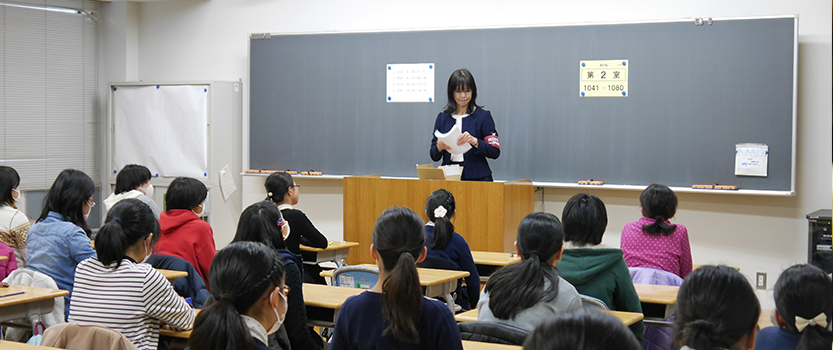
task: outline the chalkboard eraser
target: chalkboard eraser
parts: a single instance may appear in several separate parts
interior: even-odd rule
[[[286,174],[295,175],[299,173],[296,171],[287,170],[284,172],[288,173]]]
[[[695,189],[714,189],[714,185],[692,185],[692,188]]]
[[[582,180],[577,183],[580,185],[603,185],[603,181],[599,181],[590,179],[591,180]]]
[[[259,173],[262,171],[253,169],[249,169],[244,171],[246,172],[244,173]]]
[[[738,190],[738,186],[724,185],[715,185],[714,187],[715,189],[724,190]]]

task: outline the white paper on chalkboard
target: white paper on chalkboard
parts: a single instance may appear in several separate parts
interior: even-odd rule
[[[434,102],[434,77],[435,65],[432,63],[421,63],[419,64],[387,64],[385,68],[386,70],[386,102]]]
[[[755,176],[766,177],[767,175],[768,161],[768,146],[764,144],[743,143],[745,144],[736,144],[736,154],[735,175],[746,176]]]
[[[113,122],[114,126],[113,145],[113,166],[116,171],[128,164],[141,164],[149,168],[152,174],[158,174],[163,177],[187,176],[205,180],[207,173],[207,161],[208,85],[152,85],[150,86],[118,86],[113,93]]]

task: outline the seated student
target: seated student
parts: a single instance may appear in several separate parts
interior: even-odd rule
[[[284,236],[288,231],[288,227],[279,210],[274,204],[268,201],[263,201],[251,205],[243,211],[239,220],[236,233],[232,242],[238,242],[249,241],[262,243],[274,250],[282,262],[285,275],[285,283],[290,289],[288,296],[288,307],[285,324],[288,339],[293,350],[316,349],[323,346],[321,339],[307,324],[306,308],[304,302],[303,289],[302,262],[300,256],[294,254],[285,249]]]
[[[191,350],[271,350],[268,346],[268,336],[278,331],[286,316],[288,287],[284,286],[283,266],[274,251],[264,244],[252,242],[237,242],[229,245],[218,252],[211,266],[211,295],[205,307],[196,318],[194,328],[188,342]]]
[[[679,289],[676,305],[676,314],[673,326],[673,348],[685,350],[743,350],[755,348],[755,337],[760,310],[760,306],[756,295],[747,279],[736,270],[730,267],[705,265],[688,275]]]
[[[833,281],[820,269],[811,265],[798,264],[786,269],[779,277],[774,288],[774,295],[776,308],[774,312],[778,327],[768,327],[759,331],[756,340],[756,349],[769,350],[795,350],[830,349],[833,338],[830,328],[833,315]]]
[[[296,184],[289,173],[271,173],[265,181],[265,188],[267,192],[267,200],[271,201],[278,207],[287,223],[288,235],[285,239],[286,249],[295,254],[301,254],[306,261],[316,261],[316,253],[300,252],[300,244],[316,248],[328,248],[328,239],[322,234],[318,230],[304,213],[293,206],[299,202],[300,192],[300,185]],[[319,275],[322,270],[317,264],[307,264],[304,269],[306,282],[313,283],[325,284],[324,278]]]
[[[642,347],[631,332],[625,327],[621,321],[614,316],[598,310],[590,309],[581,309],[566,313],[562,313],[546,321],[535,329],[527,338],[523,345],[523,350],[640,350]]]
[[[0,166],[0,242],[9,246],[13,251],[17,268],[26,268],[27,253],[28,255],[26,240],[31,225],[28,218],[16,205],[21,195],[18,187],[20,183],[20,179],[19,175],[14,168],[7,166]]]
[[[463,309],[468,310],[477,305],[480,289],[480,277],[473,260],[469,246],[464,238],[454,231],[454,226],[451,221],[456,213],[456,206],[454,197],[450,192],[444,189],[439,189],[431,194],[426,203],[426,213],[430,221],[425,226],[427,250],[428,256],[437,257],[451,261],[462,270],[471,273],[465,279],[467,288],[459,291],[462,295],[461,300],[467,300],[469,305],[460,305]]]
[[[667,271],[684,278],[692,271],[692,261],[688,234],[685,226],[678,224],[671,224],[668,220],[675,215],[677,206],[677,198],[674,192],[665,185],[657,184],[651,184],[641,193],[640,200],[643,217],[637,221],[626,224],[623,229],[620,239],[625,261],[629,267],[647,267]]]
[[[144,350],[156,350],[159,342],[160,320],[177,330],[191,329],[196,313],[174,290],[170,282],[158,271],[144,262],[150,255],[154,238],[158,237],[159,226],[150,208],[137,198],[121,200],[111,208],[104,224],[95,238],[97,257],[88,258],[77,265],[69,321],[104,326],[122,333],[138,348]]]
[[[379,270],[379,280],[372,289],[347,299],[341,309],[336,323],[331,345],[331,350],[356,349],[392,349],[401,350],[462,349],[461,337],[454,317],[447,305],[436,300],[423,297],[415,264],[426,257],[425,238],[421,217],[409,209],[394,207],[383,212],[375,224],[370,252]]]
[[[209,279],[209,268],[216,251],[212,228],[209,224],[198,217],[204,211],[204,204],[207,197],[207,189],[203,183],[197,179],[186,177],[179,177],[171,182],[166,197],[167,210],[162,213],[159,219],[161,230],[159,239],[153,249],[154,253],[175,256],[186,260],[196,268],[210,290]]]
[[[150,184],[151,176],[150,170],[146,166],[130,164],[123,167],[118,173],[116,179],[116,186],[114,191],[108,198],[103,201],[106,210],[109,211],[115,204],[124,199],[135,198],[140,200],[149,206],[153,213],[154,217],[158,219],[162,213],[152,198],[154,191],[154,186]]]
[[[573,285],[579,293],[599,299],[612,310],[642,313],[641,303],[633,285],[628,268],[623,258],[622,250],[611,247],[601,243],[608,220],[604,203],[596,196],[580,193],[569,199],[563,209],[562,216],[565,238],[565,250],[557,269],[562,277]],[[643,321],[638,321],[629,327],[640,342],[643,338]]]
[[[490,277],[481,294],[478,306],[478,321],[488,321],[505,323],[532,332],[534,328],[558,313],[571,311],[582,308],[582,302],[576,289],[568,282],[556,274],[554,268],[562,257],[564,232],[558,218],[550,213],[536,212],[526,216],[519,225],[515,247],[518,254],[522,258],[521,262],[510,264],[495,271]]]
[[[90,243],[91,231],[86,220],[95,203],[92,198],[95,188],[92,179],[83,172],[73,169],[66,169],[61,172],[55,180],[46,195],[43,211],[35,224],[31,226],[27,240],[28,256],[27,268],[43,273],[51,277],[60,289],[67,290],[72,294],[76,267],[78,263],[96,255]],[[65,317],[69,316],[71,294],[65,297]]]

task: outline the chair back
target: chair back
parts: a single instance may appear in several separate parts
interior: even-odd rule
[[[597,298],[587,295],[579,294],[584,308],[597,308],[603,310],[609,310],[608,306],[601,300]]]
[[[473,321],[471,322],[462,322],[458,323],[458,327],[461,334],[461,339],[466,340],[501,344],[516,345],[522,345],[530,332],[514,326],[496,322]]]
[[[416,264],[418,268],[427,268],[457,271],[461,270],[457,264],[450,260],[438,257],[428,256],[421,262]],[[470,300],[464,288],[462,288],[463,278],[457,280],[457,286],[453,294],[456,307],[455,311],[465,310],[469,310],[477,306],[475,305],[470,305]],[[458,307],[460,310],[456,310]]]
[[[629,271],[634,283],[658,285],[673,286],[680,286],[684,280],[675,274],[670,272],[653,268],[639,267],[629,267]]]
[[[204,281],[192,264],[186,260],[178,257],[159,254],[151,254],[146,262],[157,269],[181,271],[187,272],[189,276],[176,278],[173,281],[173,286],[177,294],[185,298],[190,298],[193,307],[198,309],[203,307],[203,305],[207,300],[210,294]]]
[[[102,326],[87,324],[81,324],[74,322],[69,322],[47,328],[43,335],[40,346],[48,346],[71,350],[98,350],[102,349],[123,350],[139,350],[136,346],[120,332]]]
[[[361,266],[346,266],[335,269],[332,278],[332,285],[337,286],[350,288],[369,289],[373,288],[379,279],[379,272],[377,268]]]

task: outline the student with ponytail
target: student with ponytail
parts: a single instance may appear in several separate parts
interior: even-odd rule
[[[448,190],[440,189],[431,194],[426,203],[426,211],[429,221],[425,226],[426,237],[427,255],[448,260],[454,263],[462,270],[471,273],[465,278],[466,288],[459,291],[463,296],[457,300],[468,300],[470,305],[460,305],[467,310],[477,305],[480,289],[480,277],[473,260],[469,246],[464,238],[454,231],[454,225],[451,221],[456,213],[456,206],[454,197]]]
[[[643,217],[637,221],[626,224],[622,231],[620,239],[625,261],[629,267],[643,267],[663,270],[684,278],[692,271],[692,262],[690,246],[687,230],[682,224],[672,224],[669,220],[676,214],[677,198],[675,194],[669,187],[659,184],[651,184],[642,193],[640,197],[641,208]]]
[[[144,261],[150,256],[153,244],[159,232],[159,225],[150,207],[137,198],[121,200],[111,208],[104,224],[96,236],[95,242],[97,257],[91,257],[79,263],[75,272],[75,286],[71,298],[69,321],[100,325],[121,332],[140,350],[154,350],[158,347],[160,320],[177,330],[190,329],[196,314],[185,301],[174,291],[172,286],[162,274]]]
[[[555,273],[555,266],[562,257],[564,233],[560,222],[556,216],[548,213],[536,212],[526,216],[519,225],[515,247],[522,260],[499,269],[491,275],[481,294],[478,306],[478,321],[487,321],[504,323],[532,332],[534,328],[558,313],[581,309],[582,303],[579,294],[573,286]]]
[[[288,307],[285,325],[288,340],[293,350],[313,350],[323,347],[323,342],[318,334],[313,331],[307,324],[306,308],[304,302],[303,289],[302,262],[301,257],[286,250],[284,243],[284,236],[289,233],[288,227],[278,208],[272,203],[268,201],[263,201],[251,205],[244,210],[240,217],[233,242],[241,242],[246,241],[263,243],[275,251],[283,265],[285,277],[285,283],[290,289],[288,296]]]
[[[283,323],[287,308],[286,294],[290,291],[284,284],[284,269],[279,259],[272,249],[261,243],[251,242],[234,242],[217,253],[211,265],[210,276],[212,288],[210,298],[196,319],[194,329],[189,339],[190,350],[269,350],[267,344],[269,335],[275,333]]]
[[[318,230],[304,213],[294,207],[299,202],[300,194],[300,185],[296,184],[290,174],[282,172],[270,174],[265,181],[265,188],[267,192],[267,200],[273,203],[278,207],[287,223],[287,235],[284,239],[287,250],[295,254],[301,254],[306,261],[316,261],[316,253],[300,252],[300,244],[322,249],[328,247],[328,239]],[[319,275],[322,270],[317,264],[307,264],[305,269],[305,282],[325,284],[324,279]]]
[[[730,267],[705,265],[688,275],[680,287],[676,303],[676,314],[673,326],[672,348],[684,350],[746,350],[755,348],[755,337],[760,310],[760,306],[756,295],[747,279],[736,270]]]
[[[756,349],[769,350],[803,350],[830,349],[833,338],[830,328],[833,321],[833,281],[820,269],[810,265],[799,264],[786,269],[779,277],[774,288],[774,294],[776,309],[774,313],[778,327],[768,327],[759,331],[756,341]]]
[[[336,324],[331,346],[332,350],[355,349],[371,349],[422,350],[441,349],[462,350],[461,337],[452,313],[444,303],[423,297],[415,264],[426,257],[425,237],[421,218],[408,208],[395,207],[385,211],[376,222],[372,237],[371,254],[379,270],[379,281],[371,290],[349,298],[342,306]]]

